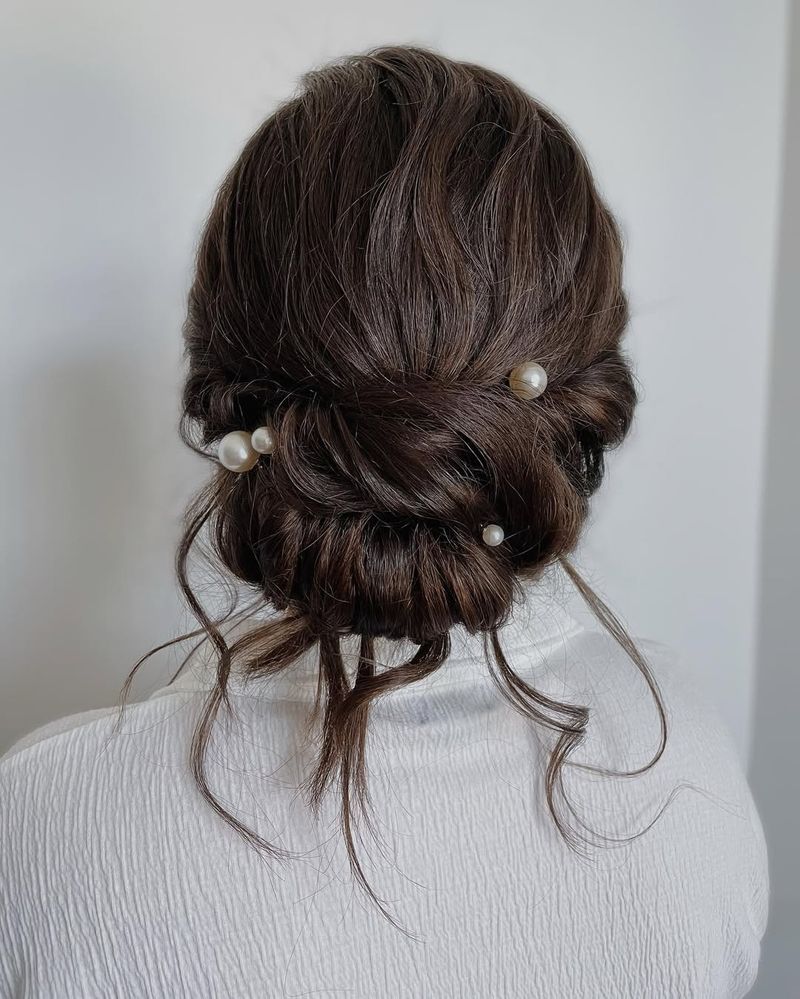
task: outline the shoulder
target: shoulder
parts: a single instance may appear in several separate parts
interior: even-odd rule
[[[588,631],[577,637],[575,662],[569,673],[569,696],[589,709],[588,735],[581,749],[581,761],[610,770],[623,772],[644,770],[641,781],[633,780],[626,786],[661,791],[669,789],[701,800],[718,802],[725,815],[740,816],[746,829],[760,834],[760,826],[745,774],[742,757],[723,720],[686,665],[674,650],[658,642],[639,639],[635,641],[646,665],[647,673],[635,664],[610,636]],[[663,723],[667,742],[659,755]],[[658,756],[652,768],[646,765]]]
[[[563,688],[565,696],[586,706],[590,713],[590,727],[587,748],[603,755],[605,765],[628,769],[637,768],[659,747],[662,708],[668,737],[661,774],[671,769],[689,771],[695,776],[718,780],[721,786],[741,789],[743,777],[741,756],[718,712],[698,683],[690,668],[673,649],[663,643],[639,638],[634,641],[644,663],[644,669],[635,663],[609,634],[584,629],[572,640]]]
[[[90,733],[97,730],[97,722],[102,728],[107,720],[117,713],[118,709],[109,707],[90,710],[63,717],[47,723],[33,730],[15,742],[0,758],[0,772],[8,768],[12,758],[25,755],[27,751],[55,739],[60,743],[72,741],[68,738],[71,733],[83,731]]]
[[[576,760],[612,773],[608,778],[595,773],[569,775],[578,798],[596,805],[602,830],[622,839],[647,830],[635,843],[640,881],[648,881],[652,868],[659,896],[691,919],[704,912],[703,929],[714,928],[717,936],[709,933],[706,945],[718,947],[720,967],[735,960],[740,981],[730,980],[731,994],[743,995],[756,972],[761,940],[766,928],[768,904],[768,867],[765,840],[739,752],[721,718],[677,654],[659,642],[637,641],[660,695],[666,722],[667,745],[652,767],[646,767],[658,753],[661,729],[658,706],[640,670],[609,636],[589,631],[577,638],[575,662],[569,673],[570,696],[589,707],[589,728]],[[641,774],[629,777],[623,775],[645,768]]]
[[[128,704],[122,712],[118,705],[89,710],[53,720],[33,730],[15,742],[0,757],[0,778],[48,761],[68,767],[86,748],[90,751],[103,745],[115,732],[135,729],[142,722],[169,713],[171,705],[185,690],[165,688],[158,691],[149,699]]]
[[[57,835],[70,816],[76,821],[91,822],[92,810],[97,811],[123,784],[130,786],[122,777],[136,772],[146,759],[174,757],[178,751],[178,733],[188,722],[184,720],[189,696],[186,691],[166,691],[147,700],[129,704],[121,714],[119,707],[97,709],[62,718],[38,728],[15,743],[0,759],[0,828],[4,849],[0,855],[0,873],[8,877],[2,857],[12,861],[15,849],[23,849],[25,841],[37,837],[51,838]]]
[[[192,725],[191,692],[181,691],[170,692],[168,687],[147,700],[129,704],[121,715],[118,707],[93,710],[56,720],[39,728],[15,743],[0,759],[0,889],[5,894],[24,891],[30,878],[44,876],[36,864],[49,863],[60,851],[64,857],[73,844],[76,859],[111,817],[126,815],[125,798],[142,799],[143,788],[155,788],[155,782],[168,779],[173,764],[183,763],[185,755],[184,733]]]

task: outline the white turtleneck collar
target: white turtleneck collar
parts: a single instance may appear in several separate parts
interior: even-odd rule
[[[523,583],[509,619],[499,630],[500,643],[509,659],[527,651],[534,652],[537,658],[544,657],[584,629],[568,608],[572,596],[570,584],[560,567],[553,567],[534,583]],[[439,687],[450,682],[463,682],[467,679],[488,676],[483,634],[470,635],[462,626],[450,631],[451,652],[444,664],[428,679],[415,682],[412,689],[417,692],[432,683]],[[290,692],[297,697],[313,696],[317,683],[318,655],[316,648],[302,656],[280,675],[263,680],[246,678],[234,672],[229,681],[231,691],[250,696],[272,696],[280,688],[283,695]],[[207,641],[193,655],[179,678],[164,691],[208,689],[214,682],[214,657]],[[417,647],[413,642],[378,639],[376,643],[376,659],[389,668],[412,658]],[[268,619],[270,614],[255,615],[222,630],[230,642]],[[359,642],[357,638],[343,639],[345,662],[354,664]]]

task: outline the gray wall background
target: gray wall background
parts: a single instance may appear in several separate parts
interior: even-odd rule
[[[798,521],[800,489],[800,406],[798,402],[798,373],[800,369],[800,5],[794,4],[791,20],[781,218],[769,390],[769,427],[765,477],[761,563],[760,609],[751,780],[768,837],[772,885],[770,923],[762,959],[762,969],[754,995],[763,999],[775,999],[800,993],[798,962],[800,938],[800,779],[797,772],[800,765],[800,655],[798,651],[798,574],[800,570],[800,527]]]

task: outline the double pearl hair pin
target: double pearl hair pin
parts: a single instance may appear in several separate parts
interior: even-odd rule
[[[271,427],[265,425],[259,427],[251,433],[243,430],[232,431],[221,439],[218,446],[218,459],[226,469],[236,473],[244,473],[253,468],[262,455],[272,454],[275,449],[275,435]],[[508,377],[509,388],[516,397],[526,402],[540,397],[547,387],[547,374],[541,365],[533,361],[527,361],[513,368]],[[489,547],[497,547],[505,540],[505,532],[499,524],[488,524],[482,527],[482,541]]]
[[[240,473],[248,471],[255,466],[261,455],[271,454],[275,448],[275,438],[273,430],[265,425],[258,428],[251,433],[241,430],[230,432],[222,438],[218,446],[218,457],[221,464],[227,469],[233,472]]]

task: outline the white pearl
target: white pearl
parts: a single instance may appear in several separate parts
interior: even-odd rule
[[[251,444],[253,449],[260,454],[270,454],[274,451],[276,444],[274,433],[269,426],[260,426],[252,433],[251,440]]]
[[[499,525],[495,524],[489,524],[484,527],[482,534],[483,542],[490,547],[495,547],[499,545],[504,541],[505,535],[503,528]]]
[[[252,446],[250,433],[243,431],[233,431],[224,436],[218,444],[218,457],[221,464],[227,469],[234,472],[246,472],[254,466],[259,459],[259,454]]]
[[[537,398],[545,391],[547,384],[547,375],[543,367],[537,363],[529,361],[514,368],[509,375],[509,385],[513,393],[519,398],[526,400],[531,400]]]

